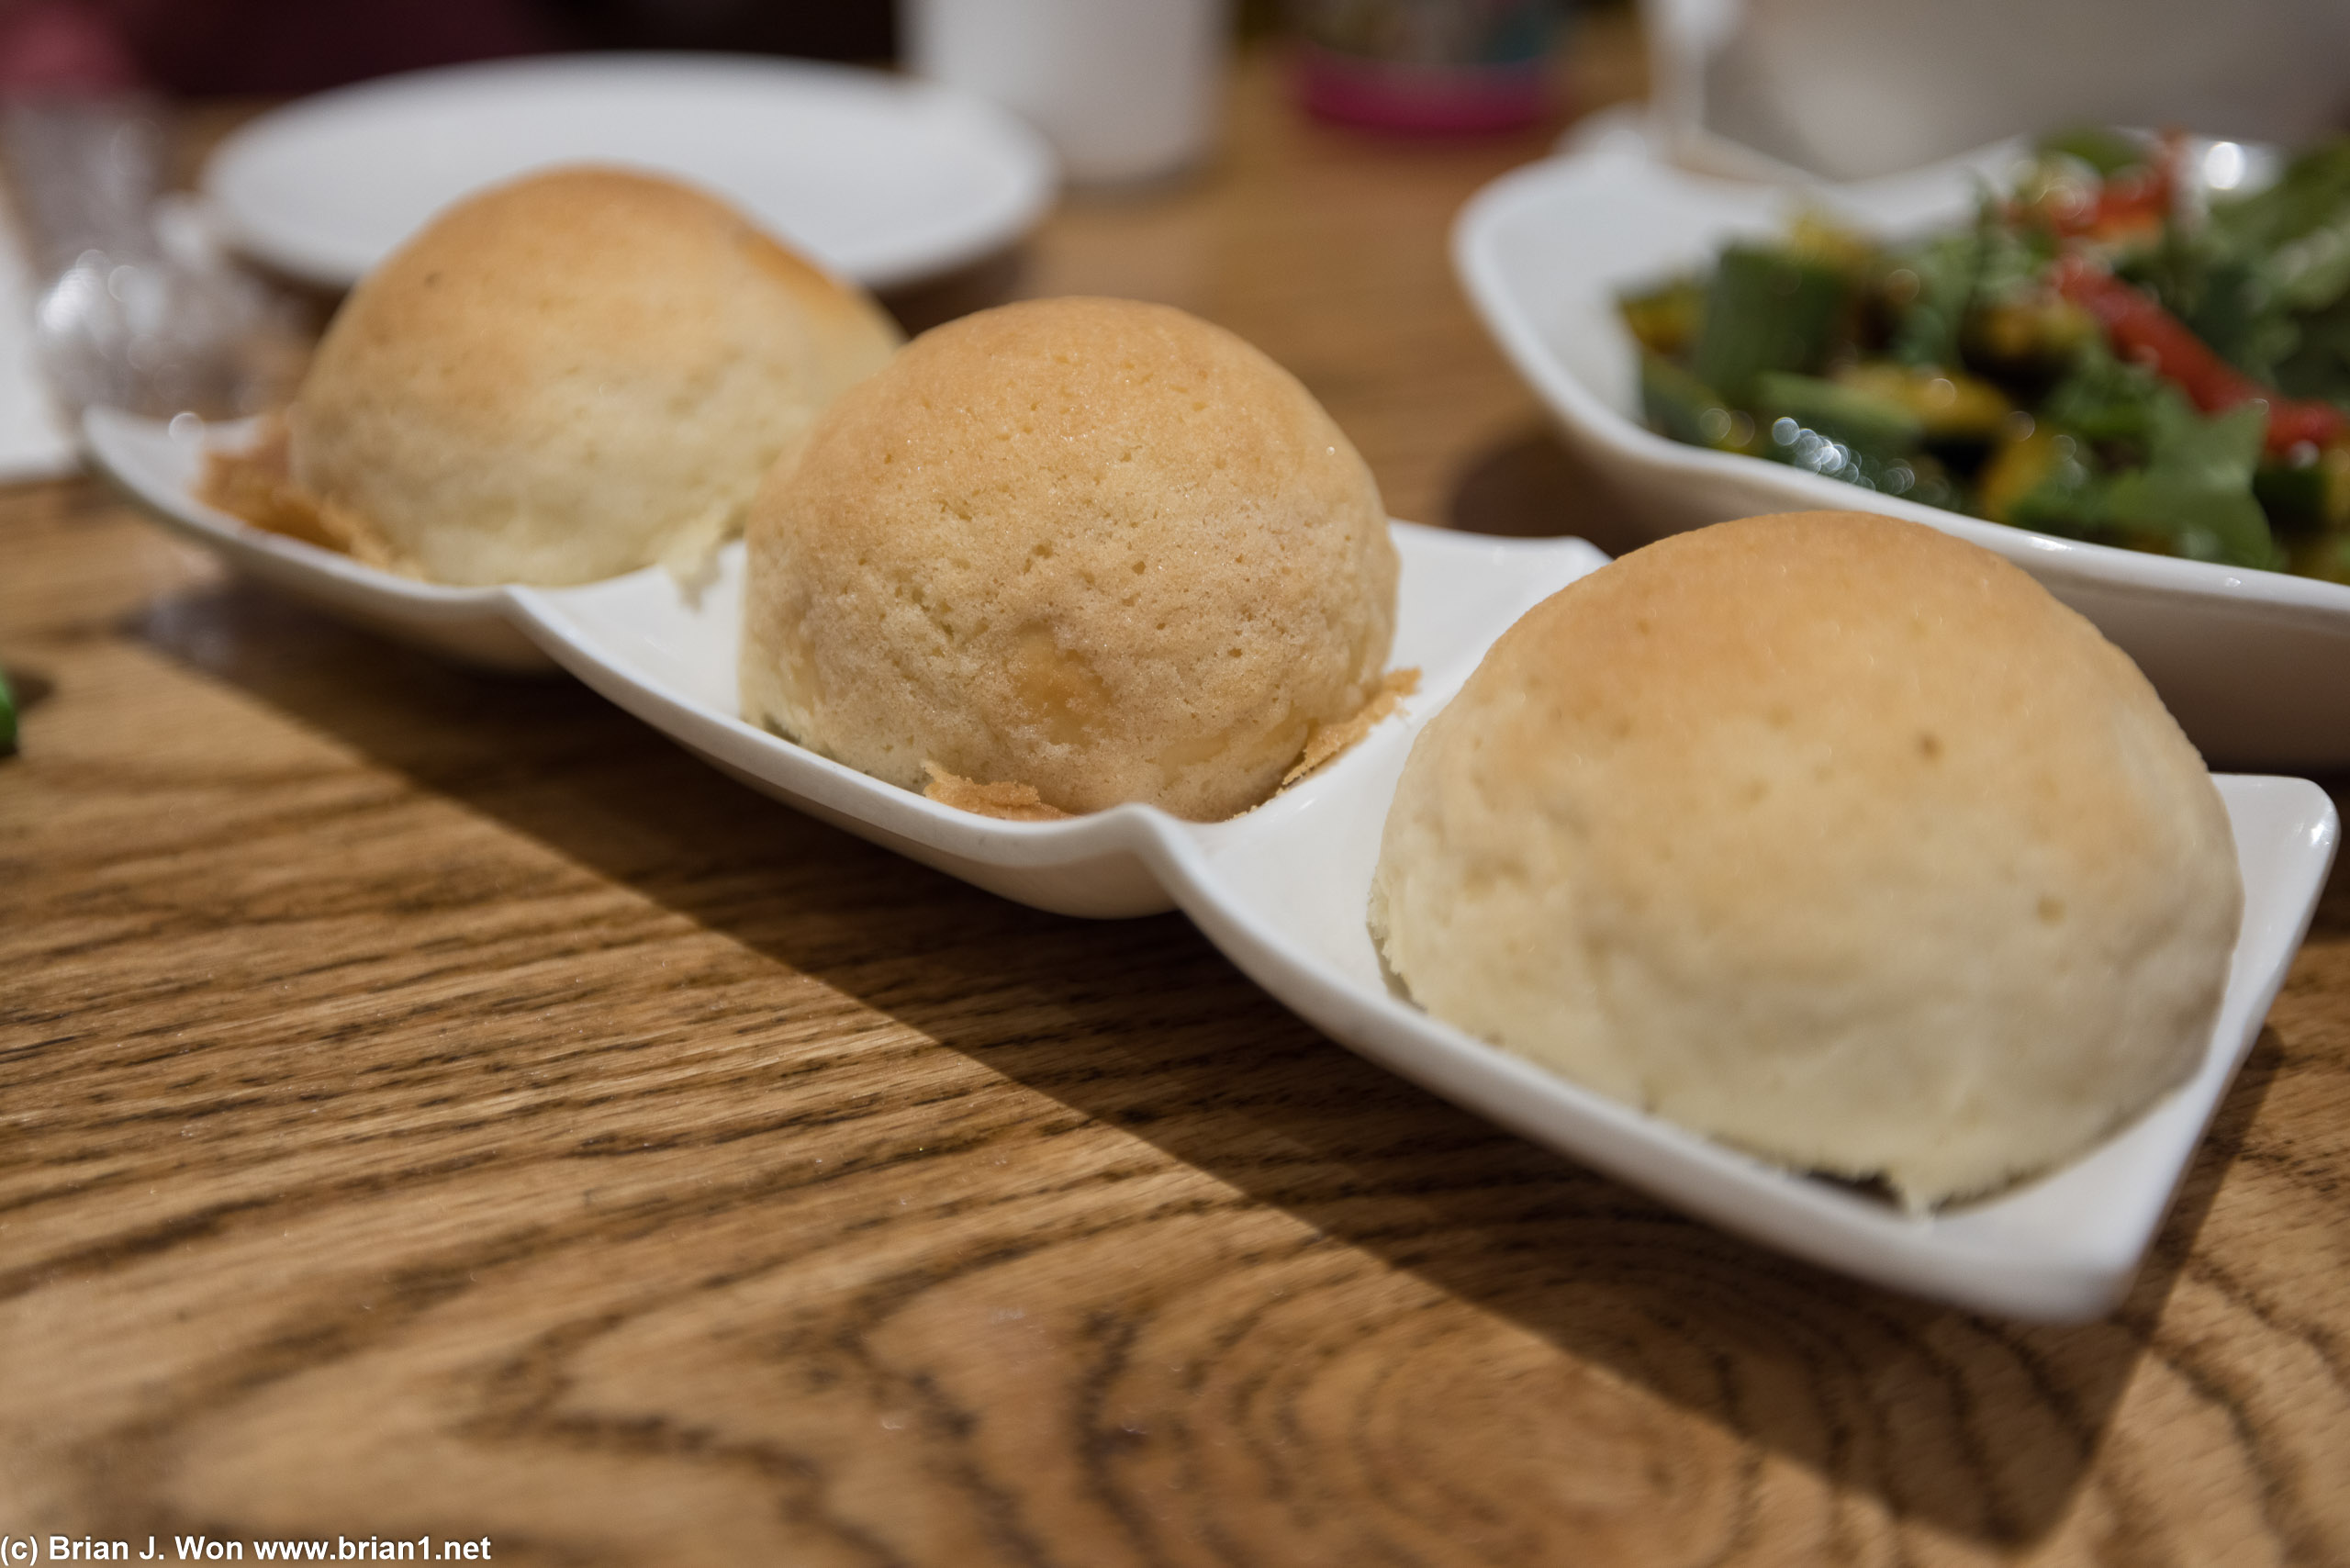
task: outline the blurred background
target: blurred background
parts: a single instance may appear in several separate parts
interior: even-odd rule
[[[1040,33],[1082,34],[1099,14],[1127,28],[1162,7],[998,4],[989,0],[844,0],[822,5],[758,0],[407,0],[402,4],[315,5],[307,0],[0,0],[0,94],[89,93],[145,89],[186,97],[288,97],[400,71],[553,51],[676,50],[759,53],[922,69],[937,75],[952,36],[985,29],[1035,54]],[[1220,19],[1241,40],[1290,32],[1300,45],[1299,97],[1323,116],[1404,131],[1484,131],[1522,127],[1554,106],[1549,63],[1572,0],[1186,0],[1162,8]],[[1435,108],[1396,98],[1396,67],[1478,72],[1473,90]],[[1626,9],[1630,0],[1595,0],[1600,9]]]
[[[822,4],[776,4],[769,0],[403,0],[398,4],[320,5],[312,0],[6,0],[0,4],[0,90],[98,90],[144,86],[185,95],[290,95],[323,89],[385,73],[442,64],[568,49],[677,49],[749,50],[845,61],[888,62],[898,55],[898,31],[892,0],[829,0]]]

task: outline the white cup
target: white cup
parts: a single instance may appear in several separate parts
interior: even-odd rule
[[[2350,6],[2340,0],[1641,0],[1662,139],[1686,159],[1728,172],[1766,174],[1786,169],[1843,180],[1874,176],[1966,151],[2000,138],[2087,123],[2178,128],[2214,136],[2298,143],[2334,125],[2350,104]]]
[[[1071,181],[1096,184],[1138,181],[1172,174],[1200,160],[1214,143],[1228,41],[1230,0],[900,0],[905,61],[916,73],[976,93],[1021,114],[1052,141]]]

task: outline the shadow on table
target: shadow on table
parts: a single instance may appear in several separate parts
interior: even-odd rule
[[[1508,433],[1472,458],[1454,478],[1446,521],[1463,532],[1514,537],[1582,536],[1611,556],[1625,554],[1657,536],[1643,504],[1618,490],[1604,476],[1582,464],[1547,426],[1531,426]]]
[[[1834,1276],[1741,1243],[1435,1099],[1327,1042],[1244,980],[1179,916],[1100,924],[1048,916],[999,901],[792,812],[725,779],[575,684],[469,676],[244,587],[160,603],[133,629],[154,645],[716,933],[850,995],[1000,1074],[1096,1119],[1491,1313],[1905,1516],[2005,1548],[2041,1539],[2065,1516],[2278,1067],[2277,1041],[2265,1034],[2197,1157],[2169,1222],[2127,1303],[2107,1321],[2076,1327],[2020,1327],[1934,1306]]]
[[[1029,252],[1024,245],[1013,245],[944,274],[882,293],[879,300],[910,339],[934,327],[974,311],[1002,304],[1014,296],[1028,269]]]

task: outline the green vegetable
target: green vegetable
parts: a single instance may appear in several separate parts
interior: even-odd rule
[[[2276,383],[2290,397],[2328,398],[2339,402],[2350,402],[2350,300],[2338,302],[2323,312],[2302,318],[2299,325],[2299,343],[2276,366]]]
[[[1815,377],[1781,373],[1765,373],[1755,379],[1755,401],[1761,417],[1768,421],[1791,417],[1796,424],[1851,448],[1864,456],[1888,461],[1916,451],[1923,436],[1923,423],[1918,415],[1900,402],[1870,390]]]
[[[2076,438],[2043,426],[2006,436],[1983,471],[1976,498],[1980,512],[1997,521],[2076,538],[2092,538],[2107,531],[2109,521],[2107,494],[2093,458]]]
[[[2035,151],[2044,154],[2061,154],[2080,160],[2104,177],[2147,162],[2147,151],[2140,141],[2118,131],[2095,125],[2068,128],[2042,139]]]
[[[1750,399],[1756,376],[1769,371],[1809,372],[1825,360],[1852,291],[1845,276],[1835,268],[1778,250],[1735,243],[1724,250],[1707,290],[1705,311],[1690,367],[1698,380],[1739,404]]]
[[[4,672],[0,672],[0,756],[12,755],[17,751],[17,723],[15,699]]]
[[[1796,217],[1782,242],[1739,241],[1723,248],[1713,270],[1624,297],[1619,308],[1642,347],[1641,398],[1650,426],[1686,443],[1757,455],[1866,487],[2045,532],[2246,567],[2292,570],[2350,583],[2350,433],[2322,404],[2350,413],[2350,136],[2301,154],[2269,190],[2175,204],[2148,140],[2090,129],[2051,137],[2012,193],[1984,192],[1972,221],[1886,246],[1815,214]]]
[[[2167,400],[2185,401],[2177,389],[2146,368],[2118,360],[2099,342],[2081,350],[2070,373],[2050,390],[2042,405],[2041,417],[2044,421],[2073,431],[2088,440],[2103,443],[2128,442],[2143,447],[2152,439],[2155,404]]]
[[[1909,369],[1887,361],[1863,361],[1838,368],[1830,378],[1837,383],[1897,403],[1915,416],[1921,427],[1921,439],[1928,443],[1965,444],[1980,448],[1997,437],[2013,411],[2013,405],[1996,386],[1963,371],[1942,371],[1932,367]]]
[[[2270,460],[2260,463],[2254,473],[2253,491],[2272,526],[2278,532],[2300,534],[2323,529],[2328,520],[2329,485],[2325,469],[2318,462],[2293,463]]]
[[[1903,364],[1920,368],[1954,366],[1961,362],[1961,333],[1981,269],[1982,245],[1978,233],[1964,231],[1938,237],[1902,254],[1888,277],[1886,292],[1895,320],[1887,350],[1889,357]]]
[[[2308,311],[2321,309],[2340,301],[2350,289],[2350,215],[2346,215],[2291,241],[2272,253],[2269,263],[2274,292],[2280,304],[2292,310]]]
[[[2209,419],[2199,417],[2181,397],[2154,402],[2147,465],[2117,475],[2108,489],[2108,505],[2114,525],[2158,536],[2188,558],[2266,569],[2281,569],[2284,564],[2262,509],[2252,492],[2253,475],[2264,446],[2266,410],[2251,405]]]
[[[2316,536],[2297,545],[2292,554],[2292,570],[2298,574],[2350,585],[2350,535],[2334,533]]]
[[[2053,437],[2053,458],[2031,488],[2011,502],[2005,520],[2013,525],[2067,537],[2093,539],[2112,530],[2110,487],[2098,474],[2089,455],[2068,437]]]
[[[1929,505],[1952,506],[1957,493],[1937,460],[1917,450],[1919,423],[1914,413],[1890,399],[1820,378],[1773,373],[1758,379],[1758,403],[1769,428],[1758,436],[1758,455],[1883,493],[1908,497]]]
[[[1641,346],[1657,354],[1674,354],[1684,352],[1695,336],[1703,313],[1706,294],[1701,285],[1693,279],[1677,279],[1656,288],[1619,297],[1617,309]]]
[[[2296,349],[2300,334],[2285,311],[2279,308],[2270,267],[2251,260],[2236,259],[2214,263],[2204,274],[2191,308],[2176,311],[2197,336],[2236,367],[2262,381],[2273,381],[2276,364]]]
[[[2267,190],[2214,201],[2203,225],[2170,225],[2146,279],[2166,306],[2228,361],[2261,380],[2283,379],[2305,345],[2308,318],[2350,297],[2350,140],[2338,140],[2303,152]]]
[[[1653,353],[1642,355],[1640,387],[1644,417],[1651,429],[1685,443],[1724,450],[1748,450],[1754,424],[1751,417],[1729,409],[1721,397],[1670,360]]]
[[[2044,276],[2057,252],[2056,239],[2040,227],[2012,228],[2000,219],[1996,204],[1986,202],[1977,217],[1975,230],[1979,243],[1975,297],[1986,303],[2009,303],[2042,297]]]
[[[2276,182],[2259,192],[2212,201],[2209,226],[2214,241],[2232,255],[2266,254],[2343,218],[2350,204],[2350,139],[2336,138],[2304,151],[2291,160]]]
[[[2049,292],[2044,280],[2056,253],[2053,239],[2042,228],[2012,229],[1998,219],[1996,207],[1986,203],[1976,223],[1977,263],[1975,286],[1960,336],[1968,360],[1989,372],[2020,382],[2041,382],[2062,374],[2084,345],[2102,341],[2100,328],[2085,311]]]

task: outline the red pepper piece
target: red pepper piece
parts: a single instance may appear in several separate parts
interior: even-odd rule
[[[2086,221],[2070,232],[2086,232],[2106,239],[2158,227],[2171,207],[2173,187],[2170,171],[2166,164],[2133,172],[2105,181]]]
[[[2269,412],[2266,445],[2272,454],[2285,454],[2302,442],[2322,445],[2350,433],[2350,417],[2323,401],[2288,399],[2229,364],[2156,301],[2076,252],[2057,260],[2053,276],[2060,294],[2098,319],[2117,355],[2148,365],[2178,386],[2205,412],[2223,411],[2254,401],[2265,403]]]
[[[2004,211],[2010,226],[2039,222],[2062,239],[2087,237],[2109,241],[2159,228],[2171,207],[2185,153],[2184,138],[2168,132],[2149,162],[2101,180],[2093,193],[2074,193],[2061,187],[2031,204],[2009,201]]]

